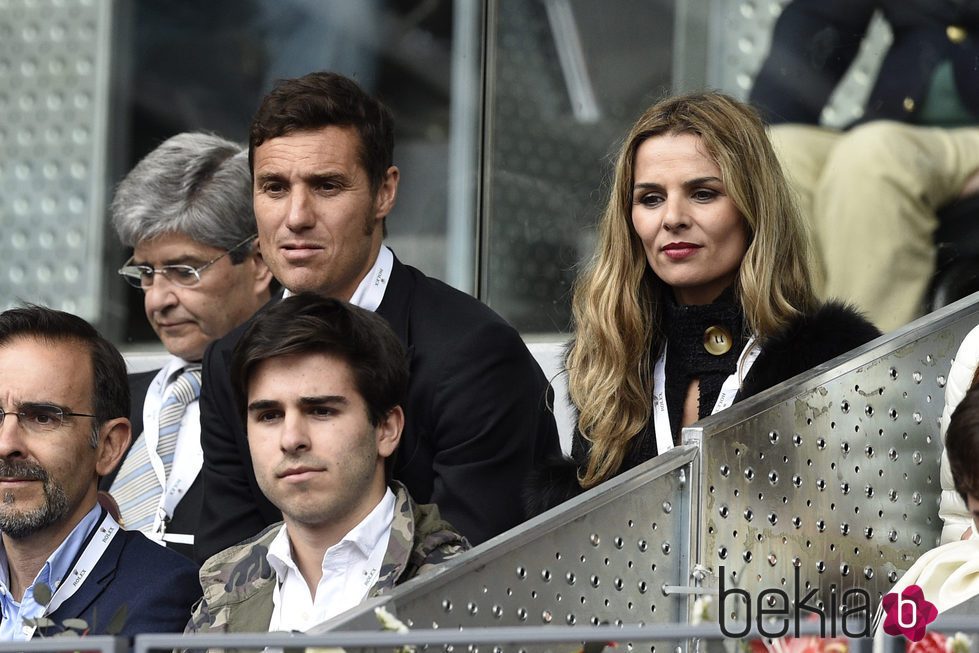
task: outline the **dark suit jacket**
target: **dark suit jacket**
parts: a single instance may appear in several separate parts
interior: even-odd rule
[[[109,492],[122,464],[136,440],[143,433],[143,408],[147,391],[159,370],[129,374],[129,383],[132,400],[130,420],[132,424],[132,439],[126,453],[115,470],[100,479],[98,489]],[[202,486],[200,474],[195,480],[176,507],[167,531],[178,534],[196,534],[198,530],[202,497]],[[167,547],[193,560],[194,547],[190,545],[167,543]]]
[[[119,634],[131,637],[140,633],[169,632],[182,632],[189,619],[194,603],[201,598],[202,592],[198,577],[198,566],[190,560],[151,541],[139,532],[123,530],[117,533],[90,575],[76,592],[49,616],[57,625],[39,630],[38,634],[49,636],[63,630],[62,623],[67,618],[80,618],[87,622],[93,635],[102,634],[118,610],[125,605],[128,612],[123,629]]]
[[[960,101],[979,119],[979,68],[976,63],[979,52],[979,0],[794,0],[785,7],[776,24],[771,50],[756,79],[749,99],[774,123],[788,122],[817,124],[820,113],[834,89],[855,58],[874,11],[880,8],[892,29],[895,38],[886,53],[860,122],[882,119],[915,122],[915,114],[922,106],[936,66],[942,61],[951,60]],[[965,29],[965,39],[952,41],[946,30],[950,25]],[[915,101],[910,111],[905,106],[905,98]]]
[[[406,420],[393,476],[404,483],[417,503],[437,503],[443,517],[475,545],[523,521],[520,484],[539,459],[561,452],[555,422],[549,407],[553,397],[548,383],[517,332],[483,303],[396,260],[378,314],[386,318],[409,352],[411,380],[405,408]],[[282,517],[260,491],[253,471],[245,432],[233,400],[229,376],[230,354],[250,321],[209,346],[204,358],[201,406],[204,500],[195,554],[198,561],[251,536]]]

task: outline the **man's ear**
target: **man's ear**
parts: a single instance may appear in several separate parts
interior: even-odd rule
[[[99,442],[97,449],[96,471],[99,476],[105,476],[113,471],[125,454],[129,447],[131,436],[131,424],[127,418],[116,418],[101,424]]]
[[[272,279],[272,272],[264,261],[257,240],[254,248],[248,255],[248,263],[253,266],[254,291],[256,296],[264,296],[267,292]]]
[[[382,219],[390,213],[393,209],[395,204],[400,174],[398,167],[393,165],[388,168],[375,196],[375,216],[378,220]]]
[[[380,457],[387,458],[394,454],[400,442],[402,432],[404,425],[404,414],[401,406],[394,406],[387,414],[375,429],[377,441],[378,453]]]

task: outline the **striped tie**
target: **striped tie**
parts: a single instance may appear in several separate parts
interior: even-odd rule
[[[110,491],[120,506],[120,511],[125,527],[130,530],[139,530],[145,533],[151,532],[163,489],[152,469],[144,435],[140,435],[123,462]],[[161,408],[159,418],[159,435],[157,452],[163,463],[166,475],[169,479],[181,421],[188,405],[199,397],[201,385],[201,369],[186,369],[172,385],[171,394]]]

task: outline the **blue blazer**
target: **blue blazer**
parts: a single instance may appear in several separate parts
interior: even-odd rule
[[[142,633],[182,632],[190,618],[192,607],[203,595],[198,578],[198,566],[187,558],[153,542],[137,531],[120,530],[113,539],[90,575],[76,592],[48,617],[57,625],[38,630],[35,636],[50,636],[64,630],[62,624],[65,619],[80,618],[89,624],[91,635],[106,634],[105,630],[122,606],[126,606],[128,614],[121,632],[116,634],[130,637]]]

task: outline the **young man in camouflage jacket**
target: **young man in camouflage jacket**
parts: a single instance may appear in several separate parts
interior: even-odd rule
[[[261,490],[283,513],[283,524],[273,525],[255,537],[212,556],[200,570],[204,599],[196,606],[187,632],[235,632],[304,631],[466,550],[470,545],[439,514],[436,505],[416,505],[402,484],[389,479],[390,462],[397,449],[404,420],[401,403],[407,389],[408,365],[402,344],[381,317],[346,302],[303,293],[262,311],[242,337],[231,360],[234,395],[246,425],[251,456]]]

